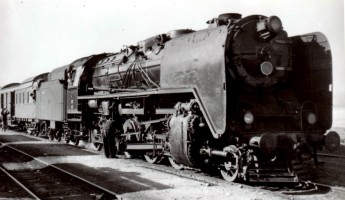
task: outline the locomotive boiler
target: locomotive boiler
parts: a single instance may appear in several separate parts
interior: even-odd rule
[[[207,22],[210,27],[197,31],[187,29],[177,30],[155,36],[126,47],[119,52],[105,55],[92,66],[81,68],[78,90],[78,109],[82,114],[83,128],[91,133],[91,138],[101,138],[95,128],[102,115],[111,117],[116,128],[113,132],[117,138],[117,148],[128,156],[143,155],[147,161],[154,163],[166,156],[174,167],[179,168],[185,166],[203,168],[214,166],[219,168],[222,175],[228,181],[244,180],[251,181],[296,181],[300,179],[297,169],[313,157],[316,163],[316,150],[323,146],[334,151],[340,144],[339,134],[327,131],[332,125],[332,74],[331,51],[326,37],[320,32],[290,37],[283,28],[282,21],[276,16],[251,15],[243,18],[240,14],[231,13],[222,15]]]

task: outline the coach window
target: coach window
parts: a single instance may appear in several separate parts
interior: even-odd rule
[[[25,93],[23,93],[23,105],[25,102]]]
[[[27,103],[29,103],[29,92],[27,92]]]

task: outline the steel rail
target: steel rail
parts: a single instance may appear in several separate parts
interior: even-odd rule
[[[53,168],[71,176],[92,186],[99,189],[100,190],[112,195],[116,198],[120,199],[124,199],[125,198],[120,197],[120,195],[101,186],[87,180],[83,178],[65,170],[58,167],[53,164],[48,163],[33,156],[24,152],[9,145],[6,146],[14,150],[31,158],[48,166],[53,167]]]
[[[6,169],[1,166],[0,165],[0,170],[4,173],[12,180],[23,189],[32,197],[36,199],[41,199],[35,195],[34,192],[33,192],[24,185],[17,179],[9,173]]]
[[[329,188],[333,190],[337,190],[340,191],[345,192],[345,188],[342,188],[329,185],[320,183],[312,182],[308,182],[309,184],[313,184],[317,186],[320,186]]]
[[[345,159],[345,156],[331,154],[319,153],[317,155],[330,157],[343,158]]]

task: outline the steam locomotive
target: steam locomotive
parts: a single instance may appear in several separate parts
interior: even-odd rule
[[[32,83],[30,93],[32,100],[28,101],[36,110],[34,117],[19,117],[19,104],[26,101],[23,96],[27,93],[11,95],[17,108],[11,114],[18,124],[37,133],[41,132],[46,134],[52,139],[60,139],[77,144],[81,140],[89,140],[97,149],[101,149],[103,142],[99,123],[103,116],[110,116],[115,128],[111,131],[117,142],[112,148],[124,153],[127,157],[142,156],[150,163],[157,163],[164,157],[168,158],[173,167],[179,169],[185,166],[204,169],[211,165],[217,167],[224,178],[229,181],[280,181],[296,182],[300,180],[299,172],[305,162],[314,159],[317,163],[316,150],[324,146],[331,151],[337,149],[340,144],[340,137],[335,131],[328,131],[332,124],[332,64],[330,47],[326,37],[320,32],[290,37],[284,29],[281,20],[276,16],[253,15],[242,18],[241,14],[227,13],[208,21],[208,28],[197,31],[186,29],[176,30],[154,36],[133,45],[127,46],[119,52],[94,55],[78,59],[70,64],[30,79]],[[0,94],[3,108],[3,96],[6,90]],[[24,84],[18,84],[13,87],[19,87]]]

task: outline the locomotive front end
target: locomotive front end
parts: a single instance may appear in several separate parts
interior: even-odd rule
[[[222,174],[226,179],[233,180],[239,177],[245,179],[249,173],[242,169],[257,169],[251,171],[256,177],[260,177],[268,181],[273,177],[280,177],[276,174],[270,178],[268,174],[262,175],[259,169],[272,169],[285,166],[288,172],[295,174],[293,163],[301,163],[306,159],[314,158],[317,163],[316,150],[323,146],[334,151],[340,144],[339,135],[335,132],[326,132],[331,128],[332,114],[332,75],[331,52],[326,37],[320,33],[311,33],[306,35],[290,37],[283,28],[283,24],[279,17],[275,16],[268,17],[259,15],[255,15],[242,18],[233,19],[231,14],[220,15],[218,19],[227,25],[229,30],[226,55],[227,67],[227,134],[224,138],[234,145],[225,146],[223,151],[228,152],[231,159],[224,163]],[[238,170],[231,169],[225,166],[236,166],[236,163],[242,163]],[[292,176],[285,181],[297,181],[296,176]]]

